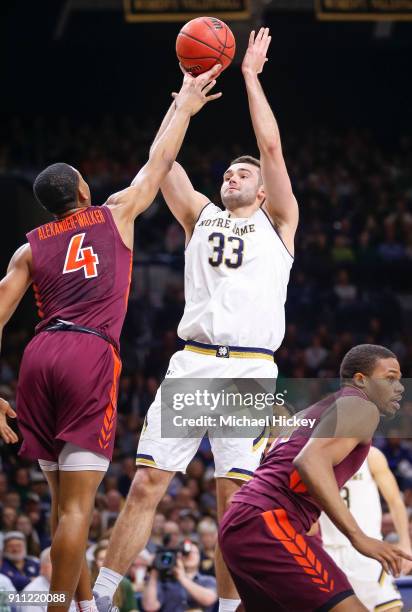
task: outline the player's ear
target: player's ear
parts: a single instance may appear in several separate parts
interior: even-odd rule
[[[364,374],[360,373],[356,373],[353,377],[354,384],[359,388],[364,388],[366,384],[366,378]]]
[[[82,204],[86,203],[90,198],[90,190],[86,182],[84,180],[79,182],[78,189],[78,201],[81,205]]]
[[[264,189],[263,185],[264,184],[260,185],[258,189],[257,196],[258,199],[260,204],[262,204],[266,198],[265,190]]]

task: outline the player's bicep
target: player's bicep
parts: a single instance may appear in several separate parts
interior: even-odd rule
[[[332,466],[338,465],[359,443],[359,439],[355,438],[322,438],[312,437],[297,456],[294,462],[297,466],[313,461],[315,464],[319,459],[328,463]]]
[[[281,152],[273,154],[261,154],[261,169],[266,198],[265,203],[265,208],[283,237],[287,238],[288,243],[293,240],[297,228],[299,217],[299,211],[297,201],[293,193],[292,187],[289,175]]]
[[[0,325],[5,325],[11,317],[32,281],[31,276],[31,247],[27,244],[19,248],[13,256],[9,264],[6,275],[0,282]]]
[[[171,170],[162,181],[161,190],[164,198],[173,215],[185,230],[186,234],[191,234],[202,210],[209,200],[206,196],[195,190],[187,174],[183,168],[179,163],[175,162]]]

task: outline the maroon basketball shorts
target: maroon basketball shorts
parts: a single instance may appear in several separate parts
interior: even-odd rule
[[[17,418],[24,441],[19,453],[26,458],[56,461],[65,443],[70,442],[84,449],[103,455],[110,460],[112,456],[116,426],[116,415],[118,384],[121,367],[121,361],[112,345],[95,335],[73,332],[42,332],[33,338],[25,350],[20,369],[17,394]]]
[[[246,612],[321,612],[329,610],[346,598],[353,595],[353,591],[345,575],[323,549],[319,540],[306,536],[302,525],[283,508],[263,512],[259,508],[240,502],[236,502],[231,504],[220,525],[219,540],[223,556],[232,576],[245,608]]]

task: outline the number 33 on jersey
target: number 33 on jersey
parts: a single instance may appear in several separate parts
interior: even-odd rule
[[[290,271],[293,260],[265,212],[261,208],[248,218],[232,218],[228,210],[223,211],[211,203],[203,209],[185,253],[185,291],[186,305],[183,317],[178,329],[178,335],[185,340],[195,339],[201,342],[215,344],[214,339],[219,338],[219,343],[231,346],[255,346],[275,351],[282,341],[285,325],[284,308]]]

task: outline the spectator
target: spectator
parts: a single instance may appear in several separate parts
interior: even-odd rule
[[[2,572],[0,572],[0,592],[3,591],[11,591],[15,593],[16,589],[9,577]],[[2,568],[3,560],[3,549],[4,548],[0,547],[0,568]],[[5,610],[4,610],[4,612],[9,612]]]
[[[37,557],[40,555],[41,549],[39,537],[31,522],[29,516],[22,514],[18,516],[16,523],[16,530],[23,533],[26,539],[27,551],[27,555]]]
[[[163,543],[167,546],[171,548],[176,548],[179,546],[181,539],[181,534],[179,526],[176,522],[170,520],[165,522],[163,529],[164,537],[164,541]]]
[[[173,572],[175,580],[161,579],[158,570],[153,568],[150,573],[148,581],[143,592],[142,604],[145,612],[182,612],[199,608],[204,612],[212,612],[214,604],[217,600],[216,581],[214,577],[199,573],[200,555],[198,546],[192,542],[190,553],[186,555],[179,554]]]
[[[131,581],[139,605],[139,609],[141,609],[141,600],[147,576],[148,569],[152,564],[154,557],[146,548],[137,556],[130,569],[128,575]]]
[[[1,472],[0,473],[0,504],[3,504],[5,501],[5,497],[8,491],[8,479],[6,474]]]
[[[311,372],[315,373],[320,367],[326,358],[328,354],[327,349],[321,344],[321,340],[319,336],[315,335],[312,340],[312,344],[305,350],[305,363]]]
[[[16,509],[10,506],[4,506],[2,510],[1,517],[1,527],[2,531],[6,532],[11,531],[16,529],[17,513]]]
[[[202,574],[215,576],[215,551],[218,539],[218,531],[216,523],[213,519],[208,517],[199,522],[198,529],[200,548],[201,552],[200,571]]]
[[[52,568],[50,554],[50,548],[45,548],[40,555],[40,564],[39,575],[30,582],[22,591],[22,593],[35,591],[40,593],[48,593],[50,588],[51,572]],[[18,612],[47,612],[47,604],[43,605],[27,605],[18,607]],[[76,612],[76,606],[74,602],[71,602],[69,610],[72,612]]]
[[[198,519],[198,515],[188,509],[184,509],[179,512],[179,527],[183,538],[192,539],[197,540],[198,536],[196,529]]]
[[[17,591],[21,591],[25,587],[30,584],[33,579],[39,575],[39,562],[36,558],[27,556],[26,540],[23,533],[16,531],[11,531],[6,534],[4,538],[4,555],[3,563],[1,567],[1,572],[10,578],[14,585]]]
[[[106,495],[107,509],[102,511],[101,515],[102,527],[103,531],[109,527],[117,517],[121,510],[124,501],[121,495],[118,490],[114,488],[108,491]],[[116,487],[116,481],[115,484]],[[108,523],[111,522],[111,524]]]

